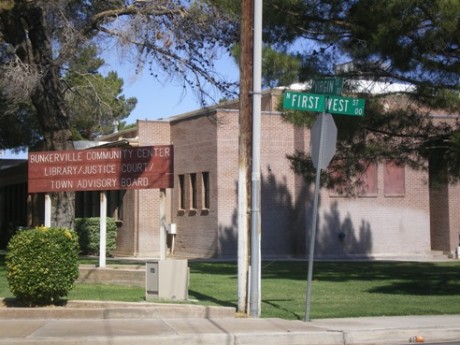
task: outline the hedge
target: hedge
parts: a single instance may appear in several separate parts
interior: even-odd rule
[[[75,228],[78,235],[82,255],[99,255],[100,231],[100,218],[96,217],[90,218],[79,218],[75,219]],[[114,219],[107,216],[106,235],[106,254],[110,255],[116,248],[117,227]]]
[[[39,228],[18,231],[11,239],[7,247],[8,251],[6,256],[7,278],[11,291],[19,302],[29,306],[55,304],[72,289],[75,281],[78,277],[78,261],[79,247],[77,234],[73,230],[62,228],[57,228],[37,227]]]

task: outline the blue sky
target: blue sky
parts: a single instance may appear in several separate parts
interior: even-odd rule
[[[136,107],[129,117],[124,120],[128,124],[134,123],[138,120],[153,120],[161,118],[165,118],[176,115],[199,109],[200,105],[195,94],[188,89],[185,94],[182,86],[179,81],[166,80],[161,83],[149,75],[148,70],[140,75],[135,74],[133,66],[127,62],[122,64],[117,61],[108,62],[103,72],[113,70],[124,80],[124,87],[123,94],[127,98],[132,97],[136,97],[138,101]],[[238,81],[239,75],[238,65],[228,56],[223,56],[216,63],[216,70],[225,77],[232,81]],[[15,154],[9,150],[0,151],[0,158],[7,159],[22,159],[27,158],[27,153]]]
[[[124,87],[123,94],[127,98],[132,97],[136,97],[138,101],[136,107],[129,117],[124,120],[128,124],[134,123],[138,120],[151,120],[168,117],[199,109],[200,105],[195,94],[190,90],[184,91],[182,86],[178,80],[169,80],[159,81],[150,76],[148,71],[144,71],[143,75],[136,75],[131,64],[121,64],[116,61],[108,63],[104,69],[116,71],[120,77],[124,79]],[[216,63],[216,70],[222,75],[232,81],[238,81],[239,75],[238,65],[228,56],[222,56]],[[217,99],[221,98],[217,95]]]

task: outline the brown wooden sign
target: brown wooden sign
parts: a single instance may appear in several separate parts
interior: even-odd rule
[[[174,154],[172,145],[155,146],[80,150],[64,151],[30,152],[28,159],[28,193],[71,191],[88,191],[160,188],[173,188],[173,168]]]

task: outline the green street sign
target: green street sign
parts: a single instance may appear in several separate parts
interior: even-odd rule
[[[314,93],[321,94],[336,95],[340,95],[342,92],[343,82],[343,78],[322,78],[318,79],[313,79],[312,84],[312,90],[310,90]]]
[[[285,109],[298,110],[318,112],[323,112],[325,109],[325,95],[303,93],[290,91],[286,91],[284,95],[283,100],[283,108]]]
[[[328,96],[327,101],[326,112],[329,112],[333,114],[351,115],[358,116],[363,116],[364,114],[365,103],[365,99],[345,97],[333,96]]]

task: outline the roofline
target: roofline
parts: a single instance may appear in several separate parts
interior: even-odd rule
[[[219,111],[224,112],[239,112],[239,107],[234,109],[232,108],[227,108],[232,105],[239,104],[240,100],[238,97],[237,99],[229,100],[220,103],[195,110],[188,112],[176,115],[164,119],[150,120],[146,121],[156,121],[173,123],[192,118],[202,116],[207,116],[212,115]],[[267,94],[281,94],[283,90],[275,89],[268,89],[261,92],[262,95]]]

